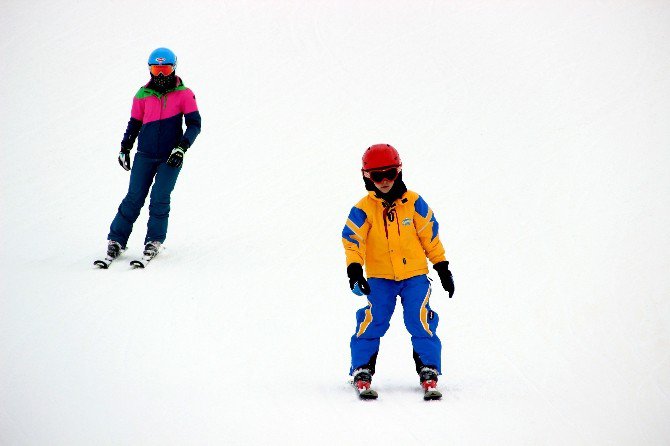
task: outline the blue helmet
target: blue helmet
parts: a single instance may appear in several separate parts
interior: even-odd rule
[[[156,49],[152,51],[148,59],[148,65],[172,65],[176,67],[177,63],[177,57],[170,49],[161,47]]]

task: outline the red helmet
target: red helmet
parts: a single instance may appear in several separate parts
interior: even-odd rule
[[[388,144],[377,144],[367,148],[362,158],[362,170],[365,171],[390,167],[400,167],[402,164],[399,154],[395,148]]]

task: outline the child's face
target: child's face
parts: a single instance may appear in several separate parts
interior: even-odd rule
[[[393,167],[389,167],[377,170],[363,171],[364,177],[370,180],[381,193],[385,194],[390,191],[399,175],[401,170],[401,166],[397,166]]]
[[[381,192],[385,194],[389,192],[393,186],[395,181],[396,180],[393,180],[383,179],[381,183],[373,182],[376,188]]]

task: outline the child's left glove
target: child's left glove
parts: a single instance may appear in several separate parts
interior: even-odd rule
[[[179,146],[174,148],[171,153],[167,161],[168,165],[176,168],[182,165],[184,155],[187,149]]]
[[[454,291],[454,282],[452,274],[448,267],[450,263],[447,261],[443,261],[437,263],[432,266],[437,272],[444,290],[449,293],[449,298],[452,298]]]
[[[368,283],[363,274],[362,264],[356,263],[351,263],[347,268],[347,275],[349,278],[349,282],[350,288],[354,294],[361,295],[370,295],[370,288]]]

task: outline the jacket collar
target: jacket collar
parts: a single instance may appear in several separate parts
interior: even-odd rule
[[[371,185],[373,187],[366,187],[369,191],[368,193],[371,197],[384,203],[391,204],[398,200],[403,198],[407,194],[407,189],[405,184],[400,174],[396,180],[391,190],[386,194],[381,194],[376,187],[372,184],[370,180],[364,178],[366,181],[366,186]]]
[[[181,79],[179,76],[176,76],[176,83],[175,87],[169,90],[162,94],[159,92],[149,87],[151,80],[144,85],[143,88],[146,92],[154,95],[158,97],[160,97],[171,92],[185,88]]]
[[[381,203],[387,202],[385,200],[381,198],[376,195],[376,192],[372,191],[368,191],[368,196],[374,200]],[[397,197],[394,201],[401,200],[407,195],[408,191],[406,189],[401,196]]]

